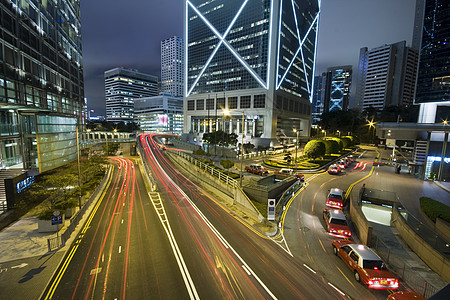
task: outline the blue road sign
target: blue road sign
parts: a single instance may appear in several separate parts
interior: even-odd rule
[[[58,215],[60,216],[52,216],[51,219],[52,225],[62,224],[62,215]]]

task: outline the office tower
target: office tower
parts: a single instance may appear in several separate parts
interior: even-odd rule
[[[324,108],[325,106],[325,112],[330,111],[347,111],[349,104],[350,90],[352,78],[352,66],[346,66],[332,67],[327,69],[327,73],[329,73],[328,80],[329,80],[326,84],[326,88],[331,90],[327,93],[329,98],[325,98]]]
[[[423,18],[416,19],[415,27],[422,28],[420,59],[418,73],[417,88],[416,92],[415,103],[438,102],[450,101],[450,73],[449,69],[450,63],[450,0],[436,0],[434,1],[425,1],[424,12]],[[417,6],[420,6],[420,0]]]
[[[324,104],[327,97],[326,92],[329,92],[329,89],[326,88],[327,78],[327,72],[325,72],[320,75],[315,76],[314,82],[312,102],[312,124],[317,124],[321,120],[321,116],[324,112]]]
[[[27,0],[17,1],[5,0],[0,2],[0,32],[0,110],[1,133],[0,142],[0,168],[15,168],[43,172],[63,165],[77,158],[76,126],[84,123],[85,112],[81,42],[80,6],[79,1],[62,0],[58,1],[37,1]]]
[[[134,99],[154,96],[158,95],[158,80],[157,76],[145,74],[133,69],[115,68],[104,72],[105,82],[106,114],[107,122],[123,122],[128,123],[133,121],[134,115]]]
[[[364,110],[371,108],[380,110],[388,106],[402,106],[412,104],[415,84],[415,80],[414,76],[417,65],[418,55],[416,51],[406,46],[406,42],[402,41],[394,44],[384,45],[370,50],[366,47],[360,49],[360,54],[357,92],[360,104]]]
[[[176,97],[183,97],[184,85],[183,86],[184,72],[184,49],[183,38],[174,36],[161,42],[161,93],[168,93]]]
[[[245,142],[250,141],[256,145],[266,146],[292,140],[296,135],[293,129],[301,131],[300,136],[308,136],[310,128],[311,106],[310,100],[312,93],[320,1],[251,0],[247,1],[189,1],[185,1],[185,58],[185,86],[184,131],[192,133],[193,138],[198,134],[220,129],[240,135],[244,132]]]
[[[181,134],[183,130],[183,98],[179,97],[173,97],[172,95],[162,93],[158,96],[136,99],[134,101],[134,109],[135,119],[142,131],[156,133],[162,133]]]

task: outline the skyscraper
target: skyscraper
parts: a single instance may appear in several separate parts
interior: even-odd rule
[[[414,44],[420,44],[420,58],[415,103],[438,102],[450,101],[450,39],[449,35],[450,29],[450,0],[444,0],[426,1],[423,7],[423,0],[419,0],[417,5],[418,11],[422,8],[424,15],[417,14],[415,25],[418,29],[413,37]],[[418,33],[422,33],[421,37]]]
[[[400,106],[412,104],[415,85],[415,71],[417,67],[418,53],[406,45],[406,41],[396,43],[382,46],[368,50],[368,47],[361,48],[360,52],[357,93],[359,102],[363,109],[365,110],[371,107],[380,110],[388,106]]]
[[[312,93],[320,1],[274,0],[193,1],[186,0],[185,5],[185,55],[186,59],[185,84],[184,130],[195,134],[208,132],[218,129],[241,134],[243,130],[246,140],[264,146],[289,140],[296,136],[293,130],[301,130],[300,136],[309,136],[311,109],[310,99]],[[223,119],[223,123],[218,119],[218,115]],[[242,125],[242,114],[244,121]]]
[[[132,69],[117,68],[105,71],[105,86],[106,110],[107,122],[132,122],[134,118],[134,99],[154,96],[158,95],[158,80],[157,76],[145,74]]]
[[[327,84],[327,72],[323,72],[322,75],[315,76],[313,89],[312,106],[312,124],[317,124],[321,120],[321,116],[324,112],[324,104],[327,97],[326,92],[329,93],[329,89],[326,88]]]
[[[168,93],[175,97],[183,97],[184,85],[183,86],[184,74],[184,49],[183,38],[174,36],[161,42],[161,91],[164,93]]]
[[[330,74],[329,78],[329,82],[327,82],[326,87],[330,89],[329,95],[329,99],[325,99],[325,111],[338,111],[336,110],[346,111],[348,110],[350,93],[351,84],[352,76],[352,66],[348,65],[348,66],[331,67],[326,70]]]
[[[80,1],[61,0],[57,1],[39,1],[27,0],[17,1],[5,0],[0,3],[0,116],[1,127],[0,148],[0,168],[18,168],[43,172],[63,165],[77,158],[76,129],[77,124],[83,124],[85,110],[81,45]]]

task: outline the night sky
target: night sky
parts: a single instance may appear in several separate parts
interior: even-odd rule
[[[160,42],[172,36],[183,36],[184,0],[86,0],[81,2],[83,58],[85,85],[85,96],[88,100],[88,108],[95,110],[94,115],[105,115],[104,78],[104,71],[117,67],[131,68],[160,77]],[[361,46],[371,48],[404,40],[410,45],[413,31],[415,0],[322,0],[322,9],[319,27],[319,35],[316,68],[317,75],[328,67],[353,64],[353,80],[356,80],[357,65]],[[354,94],[355,83],[352,90]]]

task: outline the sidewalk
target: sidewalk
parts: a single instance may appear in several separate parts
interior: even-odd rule
[[[398,200],[408,211],[412,215],[425,224],[427,224],[423,217],[419,212],[420,207],[419,198],[422,196],[427,196],[450,206],[450,183],[446,182],[441,182],[423,181],[416,178],[406,170],[402,170],[400,174],[396,174],[393,166],[385,166],[375,167],[374,172],[371,176],[362,182],[368,188],[379,189],[396,193]],[[372,222],[374,240],[378,239],[376,248],[381,256],[385,259],[389,260],[388,264],[394,271],[411,285],[411,281],[417,282],[420,277],[432,284],[435,288],[441,289],[448,283],[433,271],[408,247],[394,227],[386,226]],[[422,289],[424,284],[419,282],[412,287]]]

